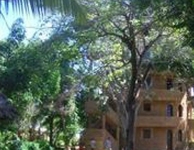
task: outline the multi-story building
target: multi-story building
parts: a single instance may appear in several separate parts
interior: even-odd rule
[[[182,80],[177,79],[173,73],[169,72],[165,72],[161,73],[151,72],[148,76],[144,84],[140,90],[138,98],[138,111],[135,121],[135,125],[134,150],[184,150],[188,147],[188,143],[194,140],[194,134],[193,107],[192,103],[188,98],[188,91]],[[106,138],[110,136],[113,143],[113,150],[117,150],[121,149],[121,145],[122,141],[120,137],[120,133],[119,129],[120,125],[118,116],[116,112],[116,107],[113,103],[108,106],[109,107],[108,111],[102,112],[104,111],[99,110],[97,102],[93,101],[87,101],[86,104],[86,111],[89,118],[88,127],[85,131],[83,138],[86,145],[86,149],[89,149],[89,144],[91,139],[94,138],[97,144],[98,150],[103,150],[103,143]]]
[[[140,105],[135,123],[135,150],[184,150],[188,146],[188,142],[192,139],[193,122],[192,117],[193,108],[191,104],[188,100],[188,94],[187,89],[181,80],[177,79],[176,78],[173,73],[167,72],[160,73],[152,72],[148,77],[145,82],[145,86],[141,89],[138,100]]]

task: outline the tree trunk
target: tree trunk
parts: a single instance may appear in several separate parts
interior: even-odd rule
[[[128,109],[128,118],[129,116],[128,121],[128,128],[126,132],[127,132],[126,143],[126,150],[134,150],[134,129],[135,113],[135,107],[134,109],[135,103],[134,105],[135,101],[135,98],[131,98],[131,102],[133,102],[129,104]]]
[[[136,48],[135,38],[134,31],[134,29],[132,25],[131,24],[130,32],[132,36],[132,39],[124,40],[125,41],[129,51],[131,52],[131,65],[132,69],[131,80],[129,80],[129,89],[127,97],[127,104],[128,118],[128,127],[127,132],[126,145],[126,149],[129,150],[133,150],[134,148],[134,129],[135,113],[136,95],[136,84],[137,86],[136,82],[138,77],[137,63]]]
[[[49,134],[49,142],[52,147],[53,145],[53,116],[52,115],[48,118],[50,119],[49,122],[50,131]]]

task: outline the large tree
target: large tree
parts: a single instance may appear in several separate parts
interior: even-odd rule
[[[91,71],[88,76],[96,75],[93,80],[94,84],[89,83],[88,86],[98,89],[100,96],[106,95],[116,103],[122,129],[122,135],[124,136],[126,145],[125,146],[127,150],[133,150],[134,132],[134,124],[140,103],[137,99],[141,86],[143,85],[149,71],[152,67],[151,56],[151,52],[154,51],[153,46],[163,35],[169,36],[171,31],[167,29],[161,24],[160,20],[165,19],[165,16],[158,18],[160,17],[156,14],[155,7],[159,4],[152,5],[144,6],[137,3],[141,1],[121,1],[119,0],[115,1],[108,0],[104,1],[89,1],[85,3],[91,8],[89,12],[90,21],[88,26],[85,27],[85,32],[80,33],[80,38],[83,43],[82,49],[84,58],[89,71]],[[103,99],[107,101],[107,98]]]

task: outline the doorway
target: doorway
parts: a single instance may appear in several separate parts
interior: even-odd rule
[[[167,150],[173,150],[173,134],[172,130],[167,130],[167,138],[166,136],[167,142]]]

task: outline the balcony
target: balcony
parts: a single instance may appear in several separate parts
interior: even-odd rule
[[[180,123],[184,122],[184,119],[178,117],[174,117],[158,116],[138,116],[135,122],[135,127],[175,127],[179,125]]]
[[[166,101],[182,101],[182,100],[187,98],[186,94],[187,96],[186,92],[181,92],[177,90],[173,90],[159,89],[148,89],[150,90],[141,89],[139,95],[139,99],[150,100]]]
[[[119,124],[119,119],[117,114],[109,105],[106,110],[103,111],[105,112],[102,112],[102,109],[101,111],[99,105],[97,101],[86,101],[85,104],[85,109],[86,113],[91,114],[99,113],[104,113],[107,119],[108,120],[113,123],[117,125]]]

